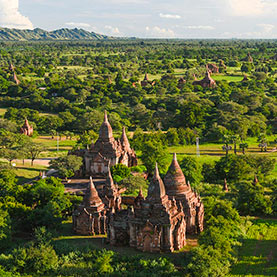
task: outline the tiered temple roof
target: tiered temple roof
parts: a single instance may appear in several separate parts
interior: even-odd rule
[[[90,179],[87,190],[82,203],[73,213],[73,229],[75,233],[84,235],[105,234],[106,232],[106,209],[104,204],[99,196],[97,191],[94,185],[92,178]]]
[[[186,181],[185,177],[178,163],[176,155],[174,153],[172,163],[163,181],[160,176],[157,164],[156,165],[153,177],[150,182],[148,189],[148,196],[144,199],[141,190],[135,199],[133,208],[126,210],[121,210],[112,214],[108,226],[108,241],[114,245],[122,245],[127,244],[140,250],[149,252],[172,251],[182,248],[186,243],[186,233],[195,234],[203,231],[203,224],[204,208],[199,195],[191,189],[190,185]]]
[[[107,176],[109,168],[117,164],[123,164],[129,167],[137,165],[137,158],[135,153],[133,149],[131,149],[126,132],[124,127],[123,129],[121,139],[114,139],[112,128],[108,120],[107,112],[105,112],[104,119],[99,132],[99,136],[95,144],[92,144],[89,150],[82,154],[80,150],[73,154],[75,154],[80,156],[84,155],[85,165],[84,175],[101,176]]]

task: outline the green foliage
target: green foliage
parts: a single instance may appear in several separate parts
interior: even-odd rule
[[[119,181],[125,178],[130,176],[131,171],[130,167],[129,169],[126,165],[120,164],[118,164],[111,167],[111,172],[113,177],[118,176],[116,177]]]
[[[12,262],[13,268],[22,273],[33,273],[44,276],[43,275],[57,269],[58,265],[58,257],[55,251],[52,246],[42,244],[36,247],[34,244],[30,244],[30,246],[24,248],[20,248],[13,250],[12,255]]]
[[[203,248],[205,247],[197,247],[191,251],[190,256],[190,261],[187,267],[187,271],[191,276],[196,277],[213,277],[226,276],[229,271],[230,262],[222,257],[220,251],[215,249],[211,247]]]
[[[139,176],[135,176],[131,175],[131,176],[124,178],[120,183],[121,186],[125,188],[126,188],[125,194],[128,195],[130,195],[137,196],[140,189],[141,189],[146,193],[148,187],[148,183],[147,182],[143,177]]]
[[[68,197],[64,192],[64,187],[62,183],[57,179],[52,177],[50,178],[42,179],[33,184],[29,193],[28,202],[25,204],[31,205],[36,207],[29,216],[29,220],[32,222],[32,226],[35,227],[39,226],[56,227],[61,223],[62,219],[65,214],[71,207],[71,203]]]
[[[272,203],[270,199],[265,195],[264,189],[259,183],[243,182],[238,184],[239,191],[238,192],[238,205],[237,207],[241,215],[268,215],[272,213]]]
[[[251,71],[253,67],[251,63],[243,63],[243,65],[241,67],[241,71],[247,73],[251,72]]]
[[[155,165],[157,161],[159,168],[160,172],[165,173],[166,168],[167,164],[167,150],[165,146],[160,141],[156,141],[152,140],[154,141],[147,141],[144,145],[142,152],[141,159],[146,167],[149,173],[153,173],[154,171]]]
[[[7,211],[3,209],[1,203],[0,206],[0,250],[3,246],[4,248],[10,240],[11,238],[11,222],[10,217]]]
[[[84,149],[89,148],[90,145],[96,140],[98,136],[96,132],[92,130],[84,132],[82,135],[79,136],[76,147],[79,147]]]
[[[61,157],[50,161],[50,167],[54,169],[58,170],[60,176],[63,177],[70,178],[68,177],[73,177],[76,171],[78,171],[81,167],[83,163],[83,161],[82,157],[80,157],[73,155],[66,155],[68,156]]]
[[[253,176],[254,172],[254,170],[247,162],[243,156],[231,155],[229,155],[225,157],[222,157],[219,161],[215,163],[215,170],[218,180],[223,180],[226,178],[229,182],[234,181],[242,180]]]
[[[139,166],[135,166],[131,167],[131,172],[136,172],[141,173],[146,172],[147,168],[146,167],[142,165],[137,165]]]
[[[199,161],[194,157],[187,156],[185,157],[184,157],[180,164],[182,170],[186,178],[186,180],[190,182],[193,186],[197,186],[201,181],[203,179],[202,172],[202,167]]]

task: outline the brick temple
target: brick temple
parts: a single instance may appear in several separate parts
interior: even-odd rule
[[[84,162],[80,175],[84,176],[101,177],[106,177],[109,171],[109,168],[117,164],[123,164],[129,167],[136,166],[137,164],[137,159],[136,155],[134,151],[130,146],[125,129],[123,127],[121,138],[116,140],[113,135],[113,131],[108,119],[107,113],[105,111],[104,120],[100,128],[98,140],[87,149],[78,150],[71,153],[82,157]]]
[[[190,185],[186,180],[177,160],[176,154],[174,154],[172,162],[163,180],[160,176],[157,164],[153,177],[150,182],[148,190],[148,194],[145,199],[141,190],[137,197],[128,197],[128,203],[124,203],[120,190],[113,181],[110,171],[104,184],[95,187],[91,178],[82,204],[73,212],[73,228],[76,233],[84,235],[107,234],[107,242],[113,245],[127,245],[146,252],[171,252],[183,248],[186,244],[186,238],[187,234],[199,234],[203,229],[204,211],[204,207],[199,195],[191,189]],[[123,209],[122,203],[129,207]]]
[[[194,80],[193,85],[199,85],[203,87],[204,88],[212,88],[216,87],[216,83],[214,79],[211,78],[210,72],[211,71],[207,70],[205,76],[202,80],[197,80],[195,77],[195,82]]]

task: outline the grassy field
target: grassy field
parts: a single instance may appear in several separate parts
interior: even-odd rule
[[[0,108],[0,116],[4,116],[4,115],[7,110],[6,108]]]
[[[19,184],[23,184],[39,176],[40,171],[44,171],[47,170],[47,167],[42,165],[37,164],[35,160],[35,162],[33,166],[31,166],[30,162],[25,162],[24,165],[21,161],[16,163],[15,172],[15,173],[17,176]]]
[[[55,136],[53,140],[51,136],[40,136],[32,140],[35,142],[41,144],[45,146],[46,150],[40,154],[39,159],[52,158],[60,157],[65,155],[75,146],[77,139],[75,136],[72,140],[66,140],[66,137],[59,138],[59,151],[57,151],[57,137]],[[222,149],[222,143],[206,143],[204,144],[200,144],[200,157],[197,157],[201,163],[208,163],[213,162],[218,160],[226,154]],[[21,181],[26,181],[32,179],[38,175],[40,170],[45,170],[46,166],[40,164],[38,160],[35,160],[35,165],[31,168],[27,161],[25,166],[17,164],[17,175]],[[245,150],[247,154],[254,154],[265,155],[269,156],[273,158],[277,158],[277,152],[272,152],[272,149],[277,146],[272,142],[266,153],[261,153],[256,138],[250,138],[246,141],[249,145],[249,149]],[[180,145],[176,146],[172,146],[167,149],[170,154],[177,153],[178,160],[181,161],[185,155],[196,156],[196,145]],[[272,178],[277,178],[277,163],[275,169],[272,173]],[[273,142],[276,137],[272,136],[268,137],[269,141]],[[168,155],[168,165],[170,164],[172,157],[171,155]],[[238,154],[241,155],[242,154],[240,149],[238,149]],[[137,151],[138,156],[141,154]],[[233,153],[232,149],[229,153]]]
[[[277,219],[270,220],[270,219],[258,219],[253,221],[253,225],[249,227],[246,234],[246,239],[242,240],[242,245],[239,250],[239,257],[238,261],[232,269],[230,276],[277,276]]]
[[[218,75],[213,75],[212,78],[217,81],[226,80],[224,81],[231,82],[239,82],[243,80],[243,76],[241,75],[227,75],[222,74]]]
[[[41,136],[39,137],[34,139],[33,141],[37,143],[42,144],[47,150],[40,154],[40,158],[50,158],[59,157],[67,154],[68,151],[72,149],[72,147],[76,144],[76,140],[74,138],[71,140],[66,140],[63,136],[61,140],[57,141],[57,137],[55,136],[53,140],[51,136]],[[57,145],[58,147],[58,152],[57,149]]]

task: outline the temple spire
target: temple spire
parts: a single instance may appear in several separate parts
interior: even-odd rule
[[[228,192],[228,186],[226,178],[224,180],[224,185],[223,190],[226,192]]]
[[[122,135],[120,140],[123,150],[127,151],[130,150],[130,146],[128,138],[126,132],[125,127],[123,127],[122,131]]]
[[[259,183],[259,182],[256,174],[254,177],[253,184],[255,185]]]
[[[86,195],[84,197],[84,203],[85,207],[96,207],[102,205],[103,203],[99,196],[97,191],[95,187],[91,176],[90,179],[87,190]]]
[[[164,181],[165,187],[168,194],[169,195],[174,195],[182,193],[186,191],[187,189],[185,176],[184,175],[177,160],[177,156],[174,152],[172,162],[165,176]]]
[[[154,177],[152,177],[156,180],[159,180],[160,178],[158,166],[158,165],[157,161],[155,165]]]
[[[105,190],[106,188],[106,194],[109,196],[114,196],[115,192],[115,188],[116,190],[112,175],[109,167],[108,171],[108,175],[107,176]]]
[[[145,73],[144,81],[148,81],[149,80],[148,75],[148,73]]]
[[[163,202],[164,199],[166,195],[165,190],[164,184],[159,174],[158,164],[156,163],[154,174],[152,179],[149,185],[147,198],[146,199],[152,202]]]
[[[104,121],[105,123],[109,123],[108,120],[107,111],[105,109],[104,114]]]
[[[104,120],[100,128],[99,135],[99,139],[102,140],[108,140],[113,139],[113,135],[112,128],[108,120],[107,112],[105,110],[104,116]]]

